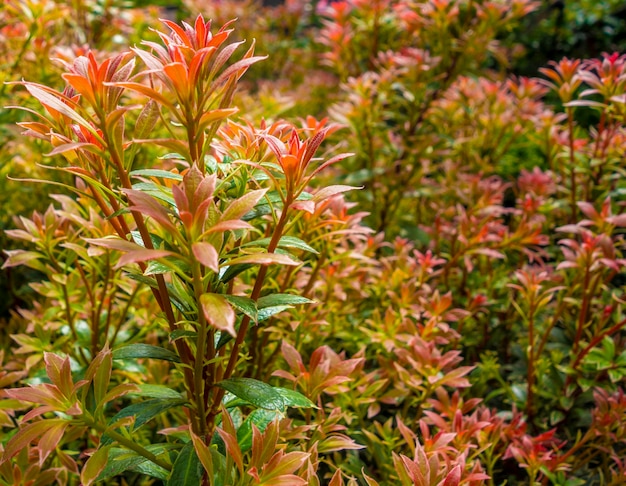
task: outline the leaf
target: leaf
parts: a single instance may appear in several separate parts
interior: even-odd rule
[[[141,169],[130,172],[129,176],[140,177],[156,177],[165,179],[169,179],[177,181],[183,181],[183,176],[179,174],[164,170],[160,169]]]
[[[94,376],[93,383],[95,403],[98,405],[102,402],[107,393],[109,386],[112,369],[112,359],[111,352],[107,344],[104,349],[98,354],[96,358],[99,362],[95,371]]]
[[[85,486],[90,486],[103,471],[107,463],[110,446],[101,447],[88,459],[83,468],[80,475],[82,484]]]
[[[46,108],[51,108],[56,111],[69,118],[88,130],[92,134],[98,138],[100,137],[92,125],[69,106],[52,94],[38,85],[31,83],[24,83],[24,85],[31,95],[37,99]]]
[[[248,316],[252,321],[257,322],[257,307],[256,302],[252,299],[248,297],[231,295],[229,294],[224,294],[224,298],[229,302],[234,309]]]
[[[311,300],[302,296],[291,294],[271,294],[266,296],[259,298],[257,303],[259,310],[266,307],[281,306],[288,306],[302,304],[307,304],[315,302]]]
[[[148,86],[138,83],[134,82],[119,82],[117,83],[106,83],[119,87],[130,89],[138,92],[148,97],[158,103],[162,105],[167,107],[171,111],[174,116],[179,116],[174,105],[166,96],[159,92],[153,89]],[[136,53],[138,50],[135,50]]]
[[[170,474],[169,471],[154,463],[149,460],[145,460],[137,463],[138,464],[131,465],[128,469],[132,471],[137,472],[141,474],[151,476],[159,479],[163,481],[167,480]]]
[[[132,242],[113,236],[107,236],[109,237],[97,238],[96,239],[90,238],[84,238],[84,240],[92,245],[103,247],[109,249],[118,251],[127,252],[136,251],[144,249],[144,247]]]
[[[189,441],[181,450],[174,463],[171,475],[166,486],[197,486],[201,484],[202,480],[203,470],[202,466],[194,449],[193,443]]]
[[[113,268],[118,269],[126,265],[133,263],[137,263],[155,260],[161,258],[168,256],[172,256],[174,254],[172,252],[165,250],[142,249],[135,251],[129,252],[120,257],[117,263]]]
[[[256,426],[258,430],[262,433],[272,421],[280,419],[282,415],[278,411],[259,408],[252,411],[237,431],[237,441],[242,452],[244,453],[251,449],[253,436],[252,425]]]
[[[221,283],[227,283],[241,273],[247,270],[252,267],[252,264],[243,264],[241,265],[237,265],[223,266],[221,270],[220,279]]]
[[[315,254],[319,254],[319,252],[305,242],[299,238],[292,236],[283,236],[279,241],[278,248],[286,248],[297,249],[309,252]],[[254,246],[266,249],[272,239],[268,237],[246,243],[247,244],[242,245],[243,247]]]
[[[25,265],[30,266],[34,263],[39,259],[44,257],[44,255],[37,252],[32,251],[16,250],[4,250],[8,257],[7,259],[1,267],[2,269],[21,265]]]
[[[253,209],[259,201],[263,198],[267,191],[267,189],[258,190],[252,191],[233,201],[224,211],[221,218],[221,221],[237,220]]]
[[[153,100],[149,100],[146,104],[137,118],[134,131],[133,138],[138,139],[145,139],[150,133],[158,120],[160,110],[157,103]]]
[[[284,410],[285,406],[285,402],[281,394],[268,384],[251,378],[235,377],[217,383],[218,386],[228,391],[239,398],[240,398],[255,406],[269,410]]]
[[[344,185],[333,185],[321,189],[313,195],[312,200],[316,202],[320,202],[333,196],[342,193],[353,190],[362,189],[359,187]]]
[[[148,460],[147,459],[134,453],[134,452],[119,448],[112,448],[109,454],[108,461],[105,467],[101,472],[97,479],[98,481],[102,481],[118,475],[134,466],[135,466]]]
[[[32,441],[44,435],[49,430],[55,427],[67,425],[67,421],[60,419],[47,419],[37,422],[31,423],[20,429],[6,444],[2,458],[3,462],[10,459],[17,454]]]
[[[197,435],[190,431],[192,442],[197,456],[203,466],[206,473],[209,478],[214,478],[214,468],[212,454],[210,449]]]
[[[177,231],[175,226],[169,218],[167,210],[153,197],[141,191],[130,189],[124,189],[123,191],[129,198],[133,205],[130,209],[140,212],[145,216],[151,217],[155,221],[164,229],[171,233],[176,233]]]
[[[160,385],[143,384],[134,386],[138,389],[131,394],[143,397],[163,399],[181,399],[183,398],[181,394],[175,390],[165,385]]]
[[[199,130],[203,130],[210,124],[228,117],[237,113],[238,109],[236,108],[226,108],[222,109],[218,109],[210,110],[204,113],[200,119],[198,126],[199,126]]]
[[[135,430],[162,413],[172,408],[185,404],[186,400],[182,398],[178,398],[174,399],[154,399],[130,405],[119,412],[113,417],[110,419],[109,423],[113,424],[122,418],[129,417],[135,417],[134,428]]]
[[[185,338],[191,338],[195,340],[197,336],[197,332],[184,329],[177,329],[170,334],[170,340],[174,341],[178,339]]]
[[[298,392],[294,390],[289,389],[280,387],[273,387],[282,397],[286,406],[296,408],[318,408],[314,403],[305,396]]]
[[[257,322],[262,322],[277,314],[294,307],[290,305],[282,305],[280,306],[276,306],[266,307],[262,309],[259,309],[257,317]]]
[[[232,335],[233,337],[236,336],[236,331],[234,325],[236,316],[232,307],[222,294],[206,293],[200,296],[200,303],[205,317],[210,324],[221,331],[225,331]]]
[[[214,246],[208,243],[204,242],[197,242],[192,244],[192,250],[194,255],[199,262],[203,265],[216,273],[220,272],[219,271],[219,255],[217,251]]]
[[[156,477],[165,481],[169,476],[169,472],[134,452],[126,449],[118,448],[111,448],[106,466],[97,479],[97,481],[103,481],[120,474],[127,470],[132,470]],[[166,452],[172,448],[172,444],[150,444],[145,448],[157,456]]]
[[[255,254],[246,255],[232,259],[228,263],[229,266],[243,264],[261,264],[259,265],[275,264],[290,265],[295,266],[300,264],[300,263],[285,255],[273,253],[253,253]]]
[[[161,347],[140,343],[126,345],[113,350],[113,359],[139,359],[143,358],[158,359],[178,363],[182,362],[181,361],[178,355],[172,351]]]
[[[303,465],[306,460],[310,457],[310,453],[297,451],[290,452],[285,454],[282,450],[274,454],[267,465],[263,468],[263,472],[260,484],[268,486],[295,486],[300,485],[304,486],[308,483],[303,479],[292,474]]]

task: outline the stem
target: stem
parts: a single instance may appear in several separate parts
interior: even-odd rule
[[[203,310],[199,308],[198,313],[198,318],[199,326],[196,347],[195,365],[194,374],[194,390],[198,416],[199,426],[193,427],[198,429],[202,438],[206,435],[206,413],[204,399],[204,389],[205,383],[203,379],[204,371],[204,360],[206,344],[206,337],[208,330],[207,322]],[[199,263],[194,261],[192,267],[194,292],[196,301],[199,305],[201,296],[203,292],[201,271],[199,267]]]
[[[570,174],[571,198],[570,207],[571,205],[571,214],[570,221],[573,225],[576,221],[577,214],[576,195],[576,175],[575,166],[574,137],[574,129],[573,108],[567,107],[569,139],[569,152]]]
[[[532,408],[534,396],[533,397],[534,373],[535,373],[534,366],[534,362],[535,356],[533,351],[534,345],[534,319],[535,307],[533,301],[530,306],[528,319],[529,333],[528,355],[527,372],[527,393],[526,414],[529,422],[531,421],[533,414],[533,408]]]
[[[250,323],[250,317],[246,315],[243,318],[230,354],[227,366],[219,381],[230,378],[233,372],[239,357],[239,351],[248,330]],[[274,253],[280,240],[284,228],[287,222],[289,207],[293,201],[294,197],[292,195],[287,197],[284,207],[267,249],[267,253]],[[266,275],[269,267],[265,265],[260,267],[251,295],[252,300],[257,301],[260,295]],[[218,414],[219,408],[222,400],[225,393],[225,389],[219,388],[213,398],[213,402],[209,416],[209,426],[212,427],[214,417]],[[212,429],[208,431],[212,434]]]
[[[580,312],[577,324],[577,328],[575,338],[573,345],[573,351],[574,353],[578,350],[582,336],[587,315],[590,298],[589,292],[590,272],[589,264],[588,262],[585,269],[585,273],[583,287],[583,298]]]
[[[92,348],[91,353],[94,358],[98,352],[100,329],[100,319],[109,284],[110,272],[110,253],[106,251],[106,269],[103,286],[96,312],[93,318],[92,327],[91,346]],[[106,340],[106,333],[105,335],[105,342]]]
[[[119,433],[112,430],[107,429],[107,427],[97,422],[84,414],[80,418],[86,425],[97,430],[101,433],[106,434],[119,443],[129,449],[135,452],[168,471],[172,471],[172,466],[168,463],[159,458],[154,454],[130,439],[125,437]]]
[[[601,332],[593,338],[590,342],[577,356],[572,366],[572,369],[576,369],[581,362],[588,353],[606,337],[618,331],[626,325],[626,319],[622,320],[613,326]]]

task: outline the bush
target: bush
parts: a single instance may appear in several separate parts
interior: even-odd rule
[[[506,38],[538,5],[525,0],[287,2],[276,8],[249,1],[202,3],[189,0],[187,9],[207,7],[216,21],[164,22],[155,35],[144,30],[153,21],[137,17],[119,34],[150,39],[127,51],[105,43],[100,50],[69,53],[53,78],[28,77],[5,88],[27,112],[9,112],[31,138],[8,146],[12,154],[22,151],[25,171],[40,159],[58,175],[52,203],[15,219],[3,269],[29,268],[30,293],[10,317],[11,338],[0,355],[1,484],[114,484],[301,485],[623,484],[625,476],[626,419],[624,329],[624,184],[621,177],[624,138],[626,57],[611,53],[585,60],[563,58],[538,68],[538,78],[505,76],[513,49]],[[244,51],[242,37],[258,37],[263,56],[254,56],[255,42]],[[237,39],[228,20],[239,8],[242,32]],[[94,42],[110,38],[105,28]]]

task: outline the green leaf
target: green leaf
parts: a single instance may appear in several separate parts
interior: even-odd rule
[[[181,450],[173,466],[172,473],[166,486],[197,486],[201,483],[203,472],[203,468],[198,458],[192,443],[188,442]]]
[[[154,463],[149,460],[144,460],[128,468],[129,470],[157,478],[163,481],[167,480],[169,476],[169,471]]]
[[[171,267],[157,260],[152,260],[147,263],[144,273],[145,276],[158,275],[165,274],[169,273],[173,271]]]
[[[315,254],[319,254],[319,252],[305,242],[299,238],[292,236],[284,236],[279,240],[278,247],[281,248],[290,248],[297,249],[309,252]]]
[[[143,358],[158,359],[178,363],[182,362],[181,361],[178,355],[172,351],[167,349],[151,345],[140,343],[127,345],[113,350],[113,359],[136,359]]]
[[[167,242],[157,235],[151,233],[150,236],[151,241],[154,248],[163,248],[169,250],[173,249],[167,245]],[[140,231],[131,231],[131,235],[135,243],[143,247],[145,247]]]
[[[277,410],[282,411],[285,407],[285,402],[281,394],[268,384],[251,378],[235,377],[217,383],[218,386],[228,391],[239,398],[240,398],[255,406],[269,410]]]
[[[177,329],[170,334],[170,339],[173,341],[182,338],[191,338],[195,339],[197,336],[197,332],[183,329]]]
[[[147,461],[147,459],[133,452],[119,448],[114,448],[110,450],[107,463],[104,469],[97,478],[97,481],[102,481],[118,475],[136,465],[143,462]]]
[[[231,265],[226,267],[222,267],[223,272],[220,276],[220,280],[223,284],[228,282],[241,273],[247,270],[253,266],[252,264],[242,264],[240,265]]]
[[[298,295],[290,294],[279,294],[272,294],[259,298],[257,303],[259,310],[267,307],[282,306],[289,306],[301,304],[307,304],[315,302],[304,297]]]
[[[140,182],[132,185],[132,189],[148,194],[152,196],[156,199],[160,200],[166,203],[172,207],[176,207],[175,199],[171,196],[171,192],[166,192],[166,188],[164,186],[160,186],[151,182]]]
[[[139,403],[133,404],[123,409],[110,419],[109,423],[113,424],[122,418],[129,417],[135,417],[134,430],[139,428],[146,423],[159,415],[172,408],[185,404],[186,400],[182,398],[174,398],[170,399],[155,399],[149,400]],[[109,438],[108,442],[112,442]]]
[[[279,241],[278,248],[283,248],[304,250],[305,251],[316,254],[319,254],[319,252],[299,238],[292,236],[283,236]],[[270,237],[248,242],[241,246],[246,247],[253,246],[263,248],[267,248],[271,241]]]
[[[282,200],[278,191],[271,191],[266,193],[264,199],[251,210],[240,218],[244,221],[249,221],[258,217],[270,214],[274,211],[281,209],[283,206]]]
[[[281,305],[283,306],[278,306],[266,307],[262,309],[259,309],[258,314],[257,322],[259,323],[264,321],[277,314],[286,310],[294,308],[290,305]]]
[[[103,481],[118,475],[127,470],[131,470],[155,477],[164,480],[168,478],[169,472],[164,469],[132,451],[121,448],[111,448],[109,454],[107,464],[96,480]],[[146,446],[146,449],[158,456],[166,452],[172,448],[173,444],[153,444]]]
[[[282,397],[286,406],[290,407],[299,408],[318,408],[314,403],[305,396],[298,392],[294,390],[289,389],[280,387],[273,387]]]
[[[237,296],[226,294],[225,293],[224,297],[231,305],[234,309],[248,316],[252,320],[256,322],[257,318],[257,306],[254,300],[250,298],[242,296]]]
[[[181,399],[183,398],[180,393],[167,386],[163,385],[158,385],[142,384],[136,386],[140,390],[131,394],[133,395],[150,398],[167,399]]]
[[[145,139],[153,129],[159,117],[159,108],[157,103],[153,100],[149,100],[146,104],[137,118],[133,135],[133,139]],[[133,175],[132,171],[130,175]]]

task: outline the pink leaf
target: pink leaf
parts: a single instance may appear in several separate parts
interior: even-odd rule
[[[159,250],[144,249],[140,250],[129,252],[122,256],[117,263],[114,268],[118,269],[126,265],[133,263],[138,263],[153,260],[164,257],[173,255],[173,253],[169,251],[163,250]]]
[[[319,202],[338,194],[353,190],[360,189],[362,188],[357,187],[345,185],[332,185],[319,190],[313,196],[312,201]]]
[[[225,331],[234,336],[236,336],[236,331],[234,327],[235,319],[235,313],[233,309],[226,299],[222,295],[211,293],[205,293],[200,298],[200,303],[205,317],[211,325],[221,331]]]
[[[124,189],[124,191],[129,198],[133,205],[130,209],[132,210],[136,210],[146,216],[153,218],[160,225],[169,232],[173,233],[177,232],[176,228],[170,219],[167,210],[153,197],[143,192],[130,189]]]
[[[224,211],[221,219],[222,221],[233,220],[237,220],[253,209],[256,205],[263,197],[267,191],[267,188],[250,192],[232,202]]]
[[[24,448],[34,440],[44,435],[49,430],[54,427],[58,427],[61,424],[67,424],[67,422],[61,419],[48,419],[26,425],[25,427],[21,429],[7,442],[2,459],[2,461],[8,460],[16,455]]]
[[[285,255],[269,253],[257,253],[235,258],[229,261],[227,265],[246,264],[256,264],[265,265],[269,264],[296,265],[300,263]]]
[[[219,270],[219,255],[215,248],[211,244],[204,242],[197,242],[192,245],[192,250],[194,255],[199,262],[206,267],[217,273]]]
[[[442,484],[442,486],[458,486],[460,482],[461,476],[461,469],[460,465],[456,465],[448,474]]]

